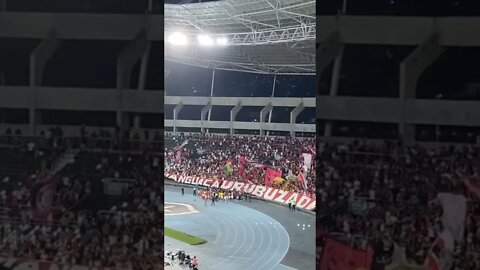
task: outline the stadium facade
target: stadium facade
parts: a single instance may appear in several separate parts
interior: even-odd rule
[[[3,123],[0,127],[0,133],[4,133],[6,128],[20,129],[22,134],[32,136],[54,124],[63,126],[65,136],[78,135],[78,126],[82,124],[112,128],[116,126],[123,129],[136,128],[151,128],[162,129],[164,94],[162,87],[163,78],[156,79],[149,69],[155,69],[155,65],[162,65],[163,61],[154,60],[163,56],[163,14],[117,14],[42,12],[30,12],[0,12],[0,45],[2,49],[0,63],[2,73],[0,89],[0,105]],[[89,49],[108,48],[113,42],[116,49],[106,49],[110,54],[109,64],[103,63],[92,54],[88,60],[84,53],[88,44]],[[97,79],[109,75],[107,83],[97,87],[86,87],[89,78]],[[47,120],[53,118],[66,118],[70,115],[77,120],[53,121]],[[104,119],[103,123],[95,123],[95,119]],[[67,74],[72,78],[67,78],[63,71],[67,69]],[[76,84],[68,79],[80,81]],[[27,44],[22,47],[17,44]],[[12,68],[15,64],[19,68]],[[146,122],[154,123],[145,125]]]
[[[449,127],[478,128],[480,124],[480,110],[479,101],[443,99],[439,97],[421,97],[418,92],[420,78],[425,71],[433,66],[445,51],[455,47],[478,47],[480,43],[478,32],[480,19],[472,17],[441,17],[353,16],[337,15],[339,16],[317,16],[317,77],[325,76],[329,86],[317,96],[317,116],[319,128],[322,136],[331,138],[337,136],[334,131],[343,122],[355,123],[386,124],[391,126],[395,134],[391,138],[403,138],[407,142],[415,142],[421,126],[438,127]],[[385,46],[410,48],[394,69],[398,73],[380,77],[370,80],[384,80],[392,76],[396,77],[395,82],[396,93],[392,95],[382,93],[366,96],[338,93],[342,75],[352,76],[352,74],[342,74],[344,61],[345,48],[352,46]],[[374,68],[365,63],[357,62],[355,66],[356,72]],[[451,70],[467,68],[464,66],[452,66]],[[369,55],[373,59],[379,55]],[[435,80],[442,79],[436,76]],[[473,137],[469,142],[474,142]]]
[[[172,89],[167,89],[165,98],[166,112],[165,126],[167,131],[175,132],[188,130],[198,132],[217,132],[231,134],[245,133],[262,135],[269,134],[278,134],[294,136],[307,133],[312,134],[316,132],[314,121],[301,121],[298,116],[309,109],[313,111],[316,105],[313,92],[310,96],[292,93],[280,95],[276,94],[276,76],[305,76],[311,80],[315,74],[314,40],[316,35],[315,24],[315,1],[307,0],[278,2],[273,4],[269,1],[219,1],[193,4],[165,5],[165,31],[167,36],[180,33],[192,39],[198,34],[214,40],[223,39],[226,46],[203,46],[194,42],[183,47],[165,45],[166,72],[169,73],[167,63],[185,64],[210,70],[208,76],[211,80],[208,91],[202,96],[179,95]],[[221,71],[242,72],[272,76],[266,80],[274,81],[268,87],[268,95],[259,94],[250,89],[251,96],[242,96],[233,89],[228,93],[224,90],[225,86],[217,84],[217,80],[221,79]],[[239,112],[245,112],[253,107],[262,108],[255,112],[256,116],[247,120],[237,118]],[[275,121],[274,116],[279,109],[285,111],[288,107],[288,114],[282,122]],[[182,112],[187,107],[196,107],[190,119],[182,118]],[[228,114],[228,118],[216,119],[211,112],[220,108],[224,114]],[[252,76],[245,81],[261,80]]]

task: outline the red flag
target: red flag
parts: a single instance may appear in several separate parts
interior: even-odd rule
[[[43,181],[37,185],[39,185],[34,195],[35,201],[35,210],[33,213],[35,219],[46,220],[50,214],[52,209],[52,206],[56,191],[56,179],[53,178],[45,182]]]
[[[243,165],[240,165],[238,168],[238,173],[239,175],[243,175],[243,174],[245,171],[245,169]]]
[[[267,168],[267,170],[264,177],[264,185],[266,186],[270,186],[273,181],[276,177],[280,177],[282,176],[282,172],[279,170],[275,170],[271,168]]]
[[[347,245],[335,240],[331,239],[327,239],[318,269],[321,270],[349,270],[370,269],[373,259],[373,250],[369,247],[365,250],[361,250],[355,249]]]
[[[304,187],[305,191],[307,189],[307,185],[305,179],[304,173],[301,171],[298,176],[298,180],[300,184]]]
[[[425,266],[427,270],[442,270],[438,259],[433,253],[429,252],[428,256],[427,257]]]
[[[437,253],[441,253],[444,248],[444,243],[443,239],[439,238],[437,238],[430,249],[427,255],[427,257],[425,262],[425,266],[427,270],[442,270],[442,268],[439,256]]]
[[[478,180],[473,178],[471,178],[463,181],[468,190],[478,198],[475,199],[480,199],[480,184]]]
[[[182,149],[178,150],[175,153],[175,163],[180,164],[182,159]]]

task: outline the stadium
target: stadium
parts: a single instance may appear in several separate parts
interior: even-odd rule
[[[163,128],[163,1],[122,1],[50,1],[8,0],[0,3],[0,269],[163,269],[163,184],[162,180]]]
[[[165,261],[171,269],[302,269],[315,269],[315,158],[315,1],[303,0],[269,1],[225,0],[192,3],[188,1],[169,1],[165,6],[165,253]]]
[[[349,5],[317,4],[317,75],[320,79],[317,100],[317,133],[319,137],[317,168],[317,221],[318,269],[369,269],[373,270],[412,269],[435,270],[480,269],[478,188],[480,127],[479,78],[478,68],[480,39],[478,33],[480,9],[477,2],[447,1],[343,1]]]

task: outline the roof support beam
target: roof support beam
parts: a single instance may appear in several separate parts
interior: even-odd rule
[[[298,116],[305,108],[302,101],[302,103],[298,104],[290,113],[290,124],[291,126],[290,131],[290,135],[291,137],[295,137],[295,128],[296,120]]]
[[[212,107],[211,102],[208,102],[201,110],[201,133],[204,134],[205,132],[205,122],[208,114]]]
[[[35,128],[37,120],[36,103],[36,87],[42,85],[43,76],[44,76],[45,67],[48,61],[60,45],[61,41],[57,37],[56,32],[52,29],[51,29],[36,48],[32,52],[30,55],[29,72],[29,82],[30,88],[29,99],[29,135],[35,135]]]
[[[260,134],[261,136],[265,135],[265,127],[264,125],[266,121],[267,116],[270,114],[273,108],[272,103],[268,103],[260,112]]]
[[[319,45],[318,49],[317,47],[316,59],[317,79],[323,74],[330,63],[335,60],[336,57],[340,54],[342,46],[344,46],[340,44],[339,35],[338,32],[331,33],[325,42]]]
[[[238,113],[241,110],[242,106],[240,102],[230,111],[230,134],[233,135],[235,134],[234,125],[235,120]]]
[[[175,134],[177,131],[177,126],[176,122],[178,119],[179,112],[180,112],[184,105],[181,102],[174,107],[173,114],[173,133]]]
[[[317,85],[320,85],[320,79],[323,74],[329,65],[334,61],[334,69],[332,75],[332,80],[331,84],[330,95],[336,95],[340,75],[341,63],[343,56],[343,51],[344,45],[340,43],[339,36],[339,32],[332,32],[328,37],[324,43],[320,44],[317,50],[316,60],[317,66]],[[325,128],[324,136],[327,137],[331,136],[332,125],[332,121],[327,121]],[[317,97],[317,104],[318,102],[321,97]],[[319,108],[318,103],[316,108]]]
[[[117,59],[117,71],[116,84],[118,91],[118,106],[116,114],[116,118],[117,126],[121,128],[125,128],[127,124],[123,119],[123,90],[130,88],[132,73],[133,66],[142,58],[147,50],[148,46],[146,31],[143,29],[135,35],[134,39],[129,42],[120,54]]]
[[[407,108],[406,109],[407,99],[415,99],[418,81],[422,73],[444,52],[445,48],[440,45],[440,33],[434,32],[403,61],[400,65],[400,81],[399,90],[403,108],[403,115],[401,123],[399,125],[400,134],[404,142],[409,142],[414,141],[415,131],[415,126],[407,124],[406,114]]]

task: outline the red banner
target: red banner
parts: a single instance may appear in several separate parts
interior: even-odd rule
[[[165,177],[180,183],[203,186],[207,187],[218,188],[225,190],[238,191],[246,192],[262,199],[269,201],[278,202],[286,205],[290,199],[291,199],[297,202],[297,208],[300,208],[308,210],[314,210],[316,206],[316,201],[315,197],[312,197],[295,192],[282,190],[271,187],[267,187],[243,182],[225,180],[209,179],[196,176],[174,175],[165,174]]]
[[[327,239],[318,269],[321,270],[365,270],[370,269],[373,259],[373,251],[370,247],[366,250],[361,250],[355,249],[347,245],[335,240],[331,239]]]
[[[282,176],[282,172],[279,170],[275,170],[271,168],[267,168],[267,170],[264,177],[264,185],[267,186],[271,186],[271,184],[274,180],[276,177],[280,177]]]

